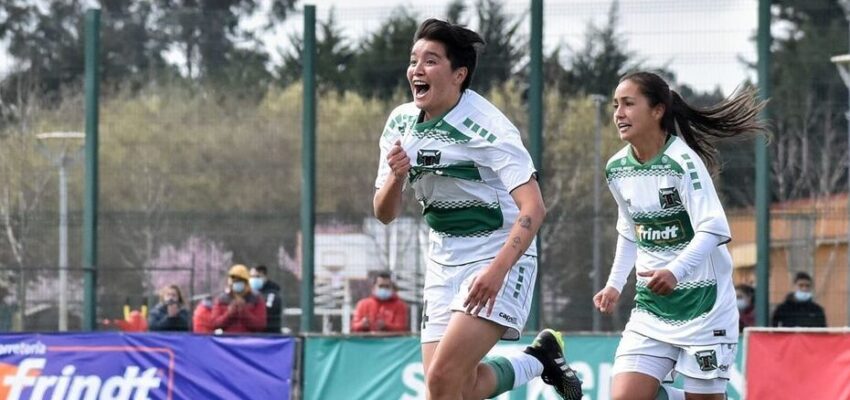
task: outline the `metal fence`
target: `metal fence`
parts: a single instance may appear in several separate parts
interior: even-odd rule
[[[221,292],[227,269],[234,263],[269,266],[271,278],[283,286],[284,309],[298,309],[301,267],[299,214],[301,171],[302,86],[300,80],[301,13],[294,11],[281,21],[261,16],[246,25],[232,25],[233,11],[168,10],[162,13],[105,9],[102,18],[98,319],[114,317],[126,298],[150,298],[163,283],[177,283],[193,294]],[[618,330],[625,324],[634,292],[629,284],[615,316],[602,318],[593,312],[594,275],[603,283],[614,253],[616,211],[604,183],[593,174],[622,145],[610,123],[608,101],[594,102],[593,93],[609,97],[620,73],[637,68],[660,70],[688,100],[704,105],[718,100],[753,77],[756,1],[744,0],[698,1],[646,0],[607,2],[546,1],[544,16],[544,146],[541,182],[549,214],[541,233],[541,324],[567,330]],[[529,3],[486,0],[431,5],[318,7],[317,81],[316,254],[317,308],[342,310],[368,294],[370,271],[393,269],[403,296],[414,308],[420,306],[425,230],[415,199],[407,198],[404,218],[386,227],[373,220],[371,203],[378,160],[377,138],[391,109],[408,100],[405,74],[413,30],[426,16],[451,17],[481,32],[489,43],[472,85],[505,113],[525,135],[528,131]],[[26,314],[42,302],[56,308],[50,289],[16,287],[52,281],[56,271],[29,267],[55,264],[59,240],[57,230],[59,193],[54,166],[37,151],[38,132],[82,130],[84,114],[81,85],[82,57],[67,57],[57,68],[28,69],[25,59],[3,78],[3,123],[0,127],[0,220],[5,233],[0,239],[0,263],[13,279],[6,300],[24,315],[16,329],[55,330],[55,321],[32,322]],[[817,296],[828,308],[830,325],[847,324],[846,255],[846,235],[835,234],[831,251],[806,217],[776,215],[773,261],[772,301],[779,301],[789,284],[779,271],[806,270],[815,273]],[[734,226],[751,224],[754,197],[752,141],[721,146],[723,169],[716,182]],[[805,144],[779,133],[774,139],[774,198],[780,203],[847,190],[840,180],[820,191],[794,192],[788,179],[796,179],[798,165],[790,161]],[[81,258],[82,167],[67,165],[70,265]],[[823,223],[837,228],[847,221],[846,207],[835,206]],[[819,73],[806,77],[836,92],[837,77]],[[843,113],[847,100],[838,98],[826,108],[835,112],[810,118],[830,118]],[[326,326],[340,331],[345,324],[340,310]],[[751,243],[750,231],[741,230],[732,245]],[[808,58],[805,66],[822,68],[826,60]],[[69,286],[80,285],[79,270],[72,270]],[[298,330],[298,320],[289,315],[284,324]],[[68,41],[79,41],[81,30],[70,30]],[[600,259],[594,264],[592,243],[598,243]],[[80,298],[71,298],[68,309],[78,310]],[[742,272],[735,277],[742,282],[753,278]],[[840,118],[833,128],[840,131],[846,123]],[[840,156],[830,158],[833,167],[840,165]],[[777,94],[774,105],[787,101]],[[594,220],[603,228],[593,233]],[[145,15],[158,23],[149,27]],[[271,31],[251,27],[267,24]]]

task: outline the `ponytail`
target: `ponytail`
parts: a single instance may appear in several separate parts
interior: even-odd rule
[[[767,102],[757,99],[755,88],[749,87],[739,91],[719,103],[707,108],[696,108],[690,105],[674,90],[670,90],[668,84],[657,74],[642,71],[625,75],[619,82],[629,80],[639,85],[642,94],[647,98],[651,107],[661,104],[665,105],[665,113],[661,121],[661,127],[667,134],[680,136],[700,157],[710,171],[715,171],[717,166],[717,150],[715,146],[715,140],[735,137],[746,137],[765,131],[765,122],[758,117]]]
[[[715,144],[716,140],[734,137],[748,137],[765,130],[764,122],[759,117],[759,113],[764,107],[766,103],[757,99],[755,89],[747,88],[734,94],[725,100],[710,107],[701,109],[692,107],[675,91],[671,90],[671,106],[669,111],[673,124],[665,128],[670,134],[677,134],[699,155],[710,172],[717,168],[717,150]]]

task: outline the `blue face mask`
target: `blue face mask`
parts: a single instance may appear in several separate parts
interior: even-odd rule
[[[801,302],[810,301],[812,297],[812,293],[810,292],[806,292],[798,290],[794,292],[794,296],[797,301]]]
[[[381,300],[385,300],[389,299],[392,295],[392,290],[388,288],[378,288],[374,290],[374,294],[377,298]]]
[[[253,291],[258,293],[263,286],[265,282],[264,278],[260,277],[251,277],[249,281],[250,286]]]
[[[236,293],[242,293],[245,291],[246,285],[245,287],[245,282],[241,281],[237,281],[232,283],[232,290]]]

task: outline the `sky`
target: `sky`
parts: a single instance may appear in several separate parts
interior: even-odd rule
[[[726,95],[748,78],[755,81],[755,72],[747,68],[742,60],[754,62],[756,58],[754,35],[757,23],[757,0],[620,0],[617,29],[625,39],[626,48],[634,52],[646,67],[667,67],[676,73],[680,83],[685,83],[699,90],[712,90],[718,86]],[[396,9],[400,7],[413,11],[423,19],[430,16],[442,16],[450,0],[413,1],[409,0],[300,0],[299,5],[314,4],[317,10],[317,18],[325,20],[332,8],[343,32],[355,41],[371,32]],[[574,51],[581,49],[585,33],[590,22],[602,27],[606,20],[611,0],[544,0],[544,51],[548,53],[557,46],[564,46],[565,63],[569,62],[570,48]],[[276,30],[265,35],[263,41],[270,51],[273,61],[280,61],[279,53],[286,50],[288,35],[302,32],[302,15],[294,15]],[[528,32],[528,12],[530,0],[503,0],[507,14],[524,19],[523,34]],[[13,66],[14,60],[4,54],[5,43],[0,41],[0,76]],[[470,8],[467,15],[473,15],[475,10]],[[475,29],[475,21],[471,18],[470,25]],[[261,24],[260,19],[247,24]],[[466,4],[472,4],[477,0],[468,0]]]

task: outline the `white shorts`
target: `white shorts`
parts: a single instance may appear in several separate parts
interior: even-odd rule
[[[421,343],[440,341],[444,335],[453,311],[465,312],[463,304],[473,279],[479,271],[490,265],[493,259],[489,259],[459,266],[443,266],[428,259],[424,290],[424,299],[421,332]],[[501,338],[507,340],[519,340],[531,306],[537,270],[537,257],[524,255],[519,259],[506,276],[501,290],[497,296],[491,316],[487,317],[484,309],[478,316],[508,328]]]
[[[628,330],[623,332],[622,338],[617,349],[612,375],[623,372],[637,372],[654,377],[661,383],[668,374],[674,371],[684,376],[684,390],[689,393],[706,394],[725,393],[731,367],[735,361],[737,344],[733,343],[706,345],[683,346],[665,343]]]

